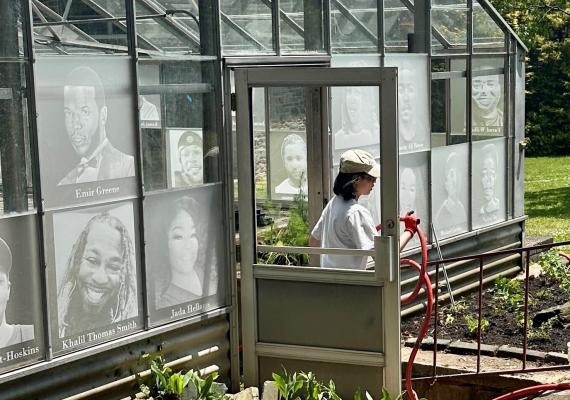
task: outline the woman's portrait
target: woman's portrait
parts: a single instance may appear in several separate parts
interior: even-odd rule
[[[154,242],[150,244],[157,249],[163,248],[164,264],[159,272],[155,289],[155,304],[157,310],[197,300],[217,293],[218,277],[216,266],[216,243],[208,234],[212,227],[207,226],[208,215],[204,215],[204,206],[189,196],[183,196],[170,203],[162,211],[161,217],[162,225],[159,236],[154,236]],[[162,239],[162,243],[155,242]],[[219,229],[219,225],[213,228]]]
[[[122,221],[115,216],[106,211],[92,216],[73,245],[69,255],[63,277],[58,286],[57,300],[60,338],[102,327],[137,316],[138,311],[136,269],[133,239]]]
[[[496,148],[494,144],[487,144],[482,148],[483,156],[481,170],[481,185],[484,201],[484,202],[479,211],[484,220],[489,222],[498,219],[498,213],[500,206],[500,202],[495,193],[495,186],[498,163],[498,156]]]
[[[504,156],[505,152],[505,138],[488,140],[480,141],[473,144],[473,171],[472,184],[474,189],[473,194],[473,200],[472,215],[474,227],[486,226],[506,219],[506,182],[505,167],[506,161]]]

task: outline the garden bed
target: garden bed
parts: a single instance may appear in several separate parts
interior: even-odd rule
[[[528,349],[544,352],[567,352],[567,343],[570,339],[570,316],[567,311],[555,309],[570,300],[570,275],[567,265],[551,253],[540,260],[540,265],[535,265],[529,281],[529,296]],[[524,275],[514,279],[501,278],[483,290],[482,305],[483,306],[481,343],[491,345],[508,345],[516,347],[523,347],[524,339]],[[476,291],[456,299],[454,308],[450,304],[440,305],[438,312],[439,317],[437,339],[447,339],[459,341],[476,341],[478,317],[478,292]],[[417,314],[402,320],[401,328],[404,339],[417,336],[423,320],[423,314]],[[428,335],[433,337],[434,326],[433,319]]]

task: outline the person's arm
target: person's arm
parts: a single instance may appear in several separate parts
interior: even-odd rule
[[[405,227],[404,231],[400,237],[400,251],[402,251],[410,240],[413,238],[414,234],[416,234],[418,225],[421,221],[413,215],[413,211],[410,211],[401,218],[401,221],[404,222]]]
[[[400,251],[402,251],[408,243],[413,237],[413,234],[408,231],[404,231],[402,235],[400,237]]]
[[[309,246],[312,247],[321,247],[321,245],[320,240],[317,239],[311,235],[310,234],[309,241]]]

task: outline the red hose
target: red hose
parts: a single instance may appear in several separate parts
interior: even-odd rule
[[[427,297],[427,305],[424,320],[417,338],[407,363],[405,374],[405,389],[409,400],[418,400],[418,396],[413,389],[412,384],[412,376],[413,364],[421,343],[425,336],[429,328],[430,320],[433,308],[433,295],[431,282],[427,270],[427,242],[425,234],[418,225],[417,232],[420,240],[421,252],[421,267],[416,261],[409,259],[403,259],[399,262],[401,266],[410,266],[416,269],[419,273],[418,281],[413,292],[402,300],[400,304],[405,305],[411,303],[416,299],[421,289],[424,284]]]
[[[421,248],[421,267],[416,261],[409,259],[403,259],[399,262],[401,266],[410,266],[416,269],[419,273],[418,281],[412,293],[400,301],[402,305],[407,305],[414,301],[417,297],[423,284],[427,297],[427,305],[423,323],[407,363],[405,374],[405,390],[409,400],[418,400],[418,397],[412,386],[412,373],[414,361],[422,341],[428,331],[434,302],[431,282],[427,270],[427,242],[425,234],[418,225],[417,230]],[[552,383],[548,384],[543,384],[514,391],[500,396],[493,400],[518,400],[534,394],[538,394],[547,391],[557,391],[570,390],[570,383]]]

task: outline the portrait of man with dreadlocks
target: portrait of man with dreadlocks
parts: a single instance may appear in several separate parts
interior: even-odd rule
[[[58,309],[59,333],[60,338],[105,326],[137,316],[138,311],[136,269],[134,247],[131,236],[121,220],[106,211],[92,217],[82,231],[71,249],[61,284],[58,287],[57,303]]]

